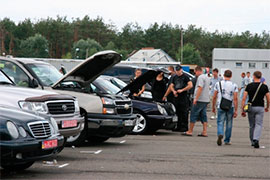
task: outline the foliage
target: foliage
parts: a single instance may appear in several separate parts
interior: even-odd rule
[[[25,40],[22,40],[20,46],[20,53],[19,55],[23,57],[39,57],[37,58],[47,57],[49,56],[48,49],[48,42],[46,38],[39,34],[35,34],[35,35],[30,37]]]
[[[189,25],[185,30],[182,26],[164,23],[160,24],[156,23],[151,24],[148,28],[144,29],[137,23],[127,23],[119,32],[113,23],[105,23],[101,17],[93,18],[86,16],[82,18],[74,18],[69,22],[66,17],[58,17],[54,18],[40,19],[34,23],[29,18],[17,24],[8,18],[0,19],[0,54],[9,54],[15,56],[27,56],[29,50],[20,45],[35,34],[40,34],[47,39],[49,55],[48,56],[54,58],[70,57],[69,51],[73,57],[84,58],[91,55],[95,52],[102,50],[102,46],[106,50],[111,49],[123,54],[123,59],[127,58],[129,54],[144,47],[152,47],[162,49],[175,59],[179,59],[179,50],[181,38],[181,31],[183,34],[183,42],[188,52],[196,52],[200,55],[202,63],[207,66],[211,66],[212,60],[212,52],[214,48],[255,48],[270,49],[270,31],[264,31],[260,34],[252,33],[248,31],[240,33],[224,32],[214,31],[216,32],[210,32],[194,25]],[[78,45],[80,52],[74,51]],[[191,51],[190,43],[194,49]],[[199,56],[193,54],[195,59]]]
[[[203,62],[199,51],[195,49],[194,45],[193,45],[189,43],[185,45],[184,44],[183,51],[183,62],[182,60],[181,64],[195,64],[200,66],[204,66],[204,62]],[[181,48],[179,48],[179,50],[177,54],[175,55],[179,58],[177,59],[182,59],[180,58],[181,56]]]

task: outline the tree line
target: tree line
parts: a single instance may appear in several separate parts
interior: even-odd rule
[[[149,47],[160,48],[167,52],[170,56],[176,60],[180,60],[181,54],[180,46],[181,42],[181,32],[183,35],[183,63],[188,64],[197,64],[211,67],[212,57],[212,52],[213,48],[255,48],[270,49],[270,31],[264,31],[259,34],[246,31],[241,33],[223,32],[216,31],[210,32],[200,27],[193,25],[189,25],[186,29],[179,25],[173,25],[169,23],[164,23],[160,24],[156,23],[151,24],[148,28],[144,29],[137,23],[127,23],[120,31],[113,23],[106,23],[101,17],[93,18],[86,16],[82,18],[74,18],[70,21],[65,17],[58,16],[57,18],[40,19],[36,22],[32,22],[30,18],[16,24],[15,22],[8,18],[0,20],[0,54],[11,55],[21,57],[39,57],[62,58],[74,58],[83,59],[101,50],[111,49],[123,54],[123,59],[127,58],[129,54],[144,47]]]

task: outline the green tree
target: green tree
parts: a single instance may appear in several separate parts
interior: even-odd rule
[[[103,49],[101,45],[96,41],[88,38],[87,40],[81,39],[73,44],[72,53],[73,58],[78,59],[84,59]]]
[[[46,39],[46,38],[39,34],[35,34],[35,35],[30,37],[25,40],[22,40],[20,46],[20,51],[19,56],[24,57],[39,57],[37,58],[47,57],[49,56],[48,49],[48,42]]]
[[[183,62],[182,60],[181,64],[195,64],[200,66],[204,66],[205,64],[202,59],[200,55],[200,52],[199,51],[195,49],[194,45],[187,43],[189,44],[184,45],[183,50]],[[181,54],[181,50],[179,47],[179,50],[176,55],[177,59],[180,60]]]

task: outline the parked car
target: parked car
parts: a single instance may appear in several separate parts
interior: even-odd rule
[[[1,167],[4,169],[16,171],[19,170],[23,170],[30,167],[36,160],[40,160],[46,158],[52,157],[57,154],[59,147],[63,146],[64,141],[64,137],[59,134],[57,124],[53,117],[45,116],[41,114],[37,115],[33,113],[23,111],[20,109],[4,105],[0,105],[0,140]]]
[[[14,58],[10,59],[5,58],[0,60],[0,66],[1,68],[1,63],[5,65],[6,63],[14,64],[17,68],[26,75],[25,79],[29,82],[37,82],[37,86],[34,86],[28,83],[28,87],[37,88],[42,88],[47,90],[70,95],[77,97],[79,104],[81,113],[85,118],[85,126],[82,132],[78,135],[70,137],[67,141],[69,145],[73,144],[78,145],[85,142],[86,139],[91,142],[103,142],[112,137],[120,137],[125,135],[131,131],[135,124],[136,116],[132,114],[132,105],[130,99],[120,96],[104,95],[93,93],[90,88],[90,83],[98,77],[102,73],[121,60],[121,56],[117,53],[113,51],[104,51],[98,53],[87,59],[74,68],[69,72],[63,76],[55,67],[45,62],[22,58],[18,59]],[[5,66],[4,66],[3,70],[5,70]]]
[[[135,74],[135,70],[139,68],[140,69],[142,70],[142,74],[143,74],[149,70],[150,70],[150,68],[142,67],[127,65],[123,65],[117,64],[106,71],[102,74],[104,75],[116,77],[120,79],[126,83],[130,83],[131,79],[133,79],[133,78]]]
[[[73,96],[67,95],[63,95],[53,92],[27,88],[20,87],[16,87],[14,82],[0,69],[0,92],[1,96],[0,100],[0,104],[4,104],[13,107],[22,109],[28,111],[34,111],[43,114],[50,115],[56,119],[60,133],[60,134],[66,137],[77,135],[81,132],[84,127],[84,120],[82,116],[80,116],[78,101]],[[59,153],[63,148],[63,147],[59,148]]]
[[[92,88],[95,92],[100,93],[104,93],[116,94],[122,91],[124,95],[129,96],[132,100],[134,115],[135,113],[137,117],[136,124],[133,130],[132,134],[147,134],[156,132],[159,129],[166,129],[170,130],[175,128],[177,123],[178,119],[176,115],[176,110],[173,104],[168,102],[154,102],[151,98],[145,97],[136,97],[132,96],[134,89],[130,87],[135,87],[138,82],[138,80],[143,79],[150,79],[156,75],[156,71],[151,70],[152,76],[151,74],[149,78],[149,73],[145,73],[142,77],[135,81],[127,85],[124,82],[117,78],[109,76],[101,76],[92,83]],[[138,84],[143,84],[142,82]]]

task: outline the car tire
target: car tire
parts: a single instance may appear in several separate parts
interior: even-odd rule
[[[86,139],[88,139],[88,143],[93,144],[97,144],[102,143],[108,140],[110,138],[108,137],[104,137],[94,136],[90,136]]]
[[[13,164],[9,165],[2,165],[1,163],[1,167],[6,170],[9,171],[21,171],[26,169],[30,167],[34,164],[34,161],[30,161],[32,162],[27,162],[22,164],[18,164],[12,165]]]
[[[148,122],[144,115],[141,114],[143,113],[141,113],[137,112],[139,113],[134,113],[137,117],[135,126],[131,133],[131,134],[138,135],[143,134],[147,134],[149,128],[148,126]]]

